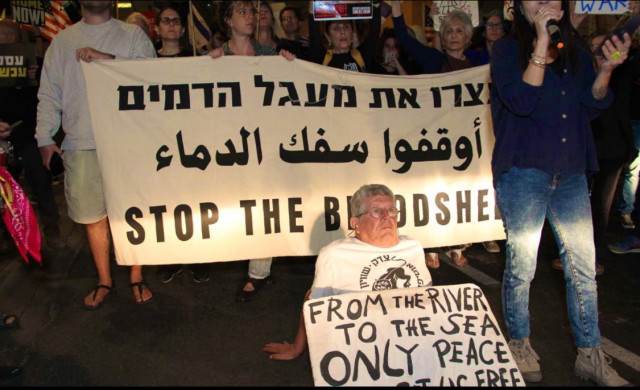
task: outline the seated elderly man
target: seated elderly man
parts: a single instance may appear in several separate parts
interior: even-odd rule
[[[418,241],[398,235],[397,220],[398,210],[395,206],[395,198],[393,193],[387,186],[376,184],[363,186],[355,192],[351,200],[351,217],[349,221],[350,228],[354,231],[354,236],[332,242],[321,250],[317,259],[315,275],[312,286],[305,296],[305,300],[359,291],[377,291],[395,288],[407,288],[431,285],[431,277],[425,263],[425,258],[422,246]],[[299,356],[306,348],[306,333],[303,315],[301,313],[299,326],[294,343],[270,343],[264,346],[263,350],[270,353],[270,359],[279,360],[290,360]],[[391,259],[386,267],[376,267],[380,269],[377,275],[371,270],[368,275],[372,282],[363,287],[360,282],[363,269],[369,267],[374,259],[385,257]],[[412,272],[408,272],[408,265],[412,267]]]

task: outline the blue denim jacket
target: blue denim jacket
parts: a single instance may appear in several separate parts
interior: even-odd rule
[[[533,86],[524,82],[522,78],[524,73],[519,67],[519,47],[516,39],[504,38],[495,43],[491,60],[491,104],[494,132],[496,139],[492,161],[492,167],[495,184],[499,175],[512,167],[525,168],[535,168],[551,174],[567,174],[590,173],[598,170],[597,157],[589,121],[611,103],[613,98],[610,89],[603,100],[596,100],[592,94],[592,87],[596,76],[590,54],[578,47],[579,63],[575,73],[569,64],[565,65],[562,78],[548,66],[545,70],[544,81],[541,86]]]

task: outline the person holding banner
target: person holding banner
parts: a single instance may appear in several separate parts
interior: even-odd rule
[[[426,74],[432,74],[459,70],[482,65],[480,55],[475,51],[466,49],[470,42],[473,32],[473,28],[471,20],[467,13],[457,10],[450,13],[443,19],[439,34],[444,49],[444,53],[435,48],[424,45],[408,34],[402,11],[401,1],[396,0],[392,2],[392,12],[394,27],[400,43],[410,57],[422,67],[422,72]]]
[[[417,241],[404,236],[399,236],[397,222],[398,210],[395,206],[395,195],[388,187],[378,184],[360,186],[351,199],[350,207],[351,215],[349,225],[354,235],[347,238],[334,241],[321,250],[316,261],[316,269],[312,286],[305,296],[304,300],[362,291],[378,291],[391,289],[429,286],[433,283],[425,261],[422,245]],[[289,360],[297,358],[306,348],[306,331],[302,313],[298,329],[293,345],[286,342],[265,344],[263,351],[270,353],[270,360]]]
[[[309,37],[301,35],[302,16],[297,8],[291,6],[287,6],[282,9],[279,14],[280,23],[284,32],[285,36],[279,40],[278,44],[277,51],[284,49],[294,54],[299,59],[308,60],[309,52]]]
[[[57,34],[46,52],[38,97],[36,137],[44,165],[49,169],[54,154],[61,156],[64,149],[65,185],[65,196],[67,201],[69,217],[75,222],[86,226],[87,236],[98,274],[98,283],[84,299],[84,306],[88,309],[99,309],[114,287],[111,275],[109,258],[110,244],[109,228],[103,191],[102,181],[87,99],[86,89],[80,61],[91,62],[95,60],[122,58],[144,58],[155,57],[155,51],[150,40],[139,27],[111,18],[112,1],[81,1],[85,16],[81,21]],[[153,296],[142,275],[142,265],[131,266],[130,283],[136,303],[142,304],[150,301]],[[61,122],[65,132],[61,150],[54,142],[53,137],[60,127]]]
[[[279,43],[279,39],[275,33],[275,18],[271,7],[266,1],[261,1],[258,17],[258,42],[262,45],[271,47],[277,49]]]
[[[218,10],[219,23],[230,38],[221,48],[216,48],[207,54],[214,59],[227,55],[243,55],[248,56],[277,55],[275,48],[262,45],[255,40],[253,36],[256,23],[255,17],[256,11],[252,1],[228,1],[220,4]],[[272,257],[267,258],[251,259],[249,263],[248,276],[242,283],[236,295],[236,301],[245,302],[253,300],[263,286],[272,282],[271,272]],[[295,59],[295,55],[285,50],[281,50],[279,54],[289,60]]]
[[[378,2],[374,2],[373,9],[373,17],[369,23],[367,37],[357,48],[353,48],[353,35],[354,29],[351,20],[345,19],[337,19],[328,21],[325,28],[325,36],[329,43],[329,49],[325,48],[317,23],[310,12],[309,22],[310,40],[309,61],[335,68],[360,72],[367,72],[374,58],[375,46],[380,34],[381,22],[381,13]],[[314,3],[310,1],[311,11]]]
[[[495,42],[491,62],[491,105],[496,140],[492,161],[492,167],[497,200],[507,237],[506,260],[502,291],[503,311],[510,338],[509,347],[525,380],[529,382],[542,381],[539,358],[530,343],[529,297],[530,285],[535,273],[538,249],[543,224],[546,216],[558,242],[565,275],[568,313],[578,354],[574,368],[575,375],[606,386],[629,385],[609,364],[610,358],[601,350],[595,275],[595,253],[587,176],[598,169],[595,148],[590,126],[590,116],[607,107],[613,99],[608,86],[612,71],[626,59],[631,40],[627,33],[622,40],[615,36],[603,45],[604,60],[596,73],[589,52],[576,43],[577,34],[571,24],[569,0],[544,2],[514,1],[514,26],[511,35]],[[548,25],[558,26],[559,36],[553,38]],[[556,44],[561,40],[563,48]]]
[[[446,15],[441,23],[440,38],[444,48],[444,54],[436,49],[422,44],[410,35],[404,20],[400,1],[392,1],[392,13],[395,31],[401,44],[411,58],[419,64],[423,73],[431,74],[448,72],[470,68],[474,66],[481,65],[479,52],[471,50],[466,50],[472,36],[473,28],[471,20],[467,13],[457,10]],[[469,263],[463,252],[470,244],[444,248],[447,255],[456,266],[463,267]],[[438,253],[432,248],[425,248],[425,255],[429,268],[436,269],[440,267]]]
[[[178,11],[170,7],[166,7],[157,14],[156,19],[156,24],[155,28],[161,43],[160,47],[157,51],[157,57],[189,57],[194,54],[190,51],[185,49],[180,46],[180,41],[185,31],[184,22]]]
[[[185,31],[184,21],[178,11],[171,7],[166,7],[157,14],[155,27],[161,42],[161,46],[157,51],[157,58],[189,57],[193,55],[192,51],[181,48],[180,41]],[[171,264],[157,266],[156,276],[157,280],[163,284],[169,283],[179,274],[183,271],[183,264]],[[209,264],[191,264],[189,267],[192,275],[193,281],[197,283],[202,283],[210,280],[209,269]]]

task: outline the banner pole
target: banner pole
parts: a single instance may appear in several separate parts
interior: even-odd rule
[[[193,56],[197,56],[196,49],[195,33],[194,29],[193,8],[192,0],[189,0],[189,32],[192,45],[193,55]]]

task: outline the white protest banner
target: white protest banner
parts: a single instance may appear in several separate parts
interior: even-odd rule
[[[123,265],[213,262],[272,256],[314,256],[325,245],[348,234],[349,198],[363,183],[383,183],[397,193],[400,232],[420,241],[426,248],[504,238],[504,230],[495,204],[490,163],[494,140],[489,108],[489,66],[441,75],[397,76],[377,76],[333,69],[300,60],[288,61],[280,57],[243,57],[227,56],[214,60],[209,57],[82,62],[109,217],[118,262]]]
[[[472,21],[473,26],[479,26],[479,10],[477,1],[469,1],[461,0],[463,1],[451,0],[436,0],[432,2],[435,9],[433,13],[434,28],[436,31],[440,31],[440,26],[444,17],[453,11],[460,10],[468,14]]]
[[[630,1],[618,1],[584,0],[577,0],[575,3],[575,14],[582,14],[586,13],[593,14],[622,14],[629,11],[629,5]]]
[[[351,293],[306,301],[303,310],[315,386],[526,386],[524,381],[512,357],[505,339],[481,289],[473,284],[456,285]]]

